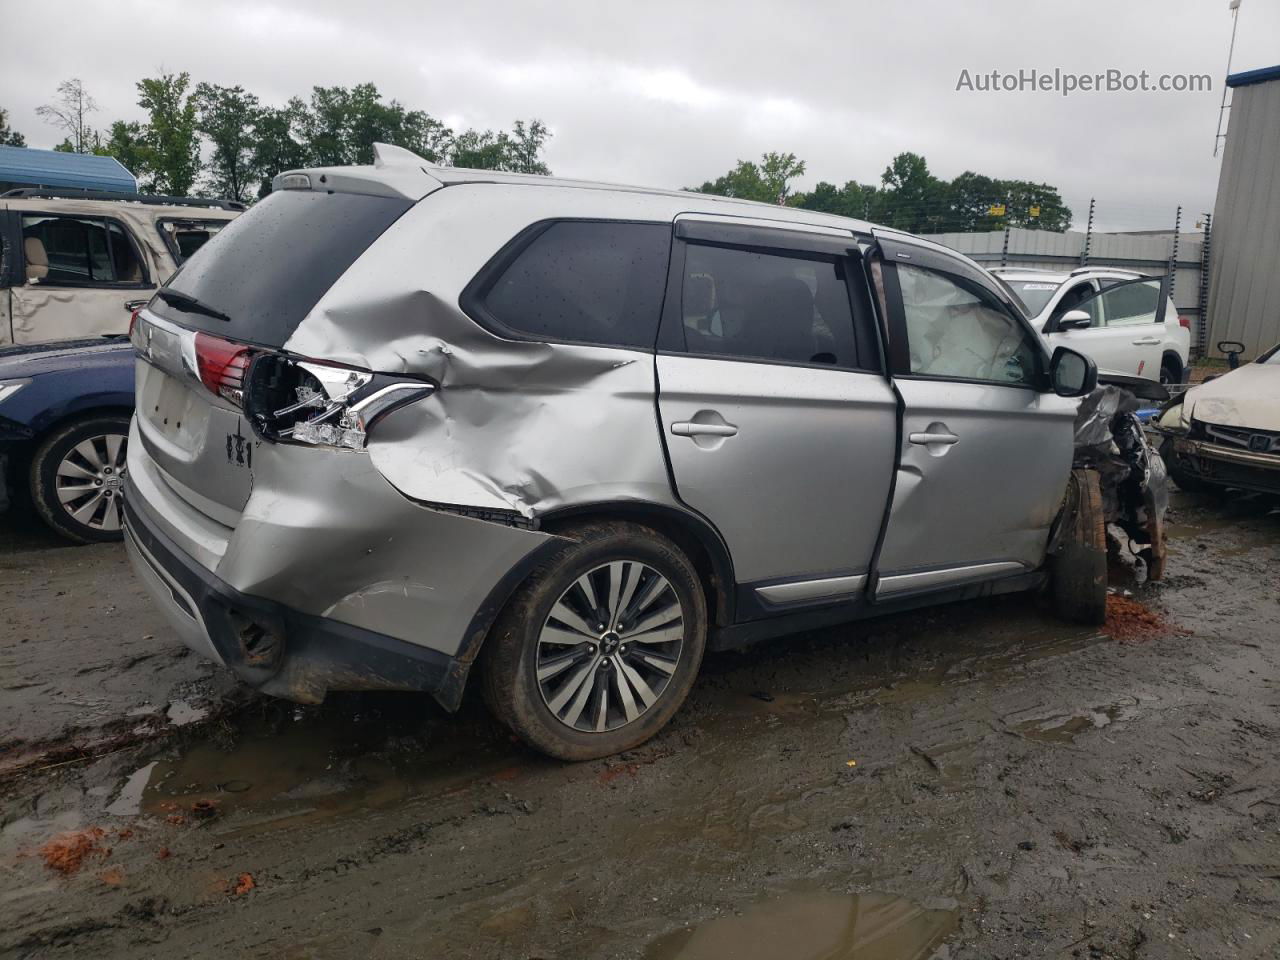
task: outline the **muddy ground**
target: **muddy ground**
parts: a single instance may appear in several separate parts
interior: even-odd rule
[[[451,718],[419,696],[346,696],[307,710],[244,694],[175,645],[131,578],[119,547],[66,548],[30,527],[7,532],[0,546],[0,592],[7,620],[0,643],[0,866],[0,952],[6,955],[553,958],[846,957],[871,960],[930,957],[1276,958],[1280,944],[1280,511],[1253,499],[1175,500],[1168,581],[1133,592],[1156,618],[1125,617],[1104,633],[1058,624],[1032,596],[985,600],[795,637],[710,659],[686,707],[657,741],[615,760],[568,766],[530,754],[497,731],[473,697]]]

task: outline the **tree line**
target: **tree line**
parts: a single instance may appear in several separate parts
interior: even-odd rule
[[[93,124],[99,106],[79,78],[60,82],[54,101],[36,108],[39,115],[66,135],[55,151],[113,156],[137,177],[141,193],[172,195],[210,195],[246,202],[268,194],[274,174],[290,168],[372,163],[372,144],[380,141],[403,147],[437,164],[548,175],[550,171],[541,154],[551,134],[542,120],[516,121],[510,131],[468,129],[457,132],[427,113],[384,98],[373,83],[313,88],[308,100],[296,96],[279,106],[268,105],[243,87],[191,82],[188,72],[166,73],[137,81],[138,105],[148,113],[146,122],[117,120],[100,129]],[[5,112],[0,108],[0,143],[25,147],[24,137],[8,128]]]
[[[806,164],[793,153],[766,152],[759,163],[741,160],[727,173],[690,190],[731,197],[793,206],[856,218],[914,233],[963,232],[998,230],[1010,227],[1064,231],[1070,227],[1073,215],[1054,186],[1025,180],[999,179],[968,171],[949,181],[933,176],[924,157],[907,151],[895,156],[882,174],[878,185],[848,180],[842,187],[823,180],[807,192],[794,190],[792,182],[805,173]]]

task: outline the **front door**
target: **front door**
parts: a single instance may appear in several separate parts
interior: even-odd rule
[[[1164,334],[1164,316],[1168,300],[1167,278],[1141,278],[1111,284],[1083,299],[1071,308],[1090,313],[1091,325],[1083,328],[1057,329],[1061,311],[1056,311],[1047,339],[1051,347],[1067,346],[1091,357],[1104,377],[1107,373],[1158,380],[1162,361]]]
[[[877,565],[875,597],[895,597],[1031,571],[1042,563],[1051,523],[1062,501],[1073,455],[1073,425],[1076,403],[1045,391],[1048,358],[1039,339],[995,283],[971,263],[932,248],[881,238],[882,301],[888,315],[890,362],[904,409],[899,462],[890,513]]]
[[[844,599],[863,592],[893,474],[896,400],[880,368],[865,285],[851,293],[845,277],[861,277],[854,237],[846,232],[815,233],[731,225],[705,220],[679,221],[657,358],[660,421],[679,499],[714,523],[730,549],[738,588],[740,618],[779,608]]]

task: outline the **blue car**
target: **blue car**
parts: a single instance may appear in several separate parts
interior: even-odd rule
[[[122,490],[126,469],[127,436],[134,403],[134,351],[126,336],[0,348],[0,509],[6,508],[13,499],[24,499],[24,487],[39,517],[54,530],[73,541],[88,543],[121,539]]]

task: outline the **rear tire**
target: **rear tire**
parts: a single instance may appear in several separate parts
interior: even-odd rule
[[[30,489],[33,503],[39,516],[54,531],[79,544],[122,540],[121,524],[123,483],[127,470],[125,464],[130,417],[116,414],[101,414],[72,422],[59,428],[42,442],[33,457],[30,469]]]
[[[1104,516],[1098,473],[1092,470],[1074,469],[1070,476],[1062,524],[1063,547],[1051,566],[1051,591],[1056,615],[1067,621],[1090,625],[1100,625],[1105,621],[1107,588],[1107,552]]]
[[[484,696],[492,712],[521,739],[539,751],[560,759],[576,761],[600,758],[635,747],[660,731],[684,702],[698,672],[706,645],[707,617],[705,596],[693,564],[675,544],[649,528],[626,522],[599,522],[580,527],[521,584],[493,626],[481,659]]]
[[[1167,386],[1181,383],[1181,368],[1176,362],[1170,359],[1166,358],[1162,363],[1159,376],[1159,382],[1163,385]]]

